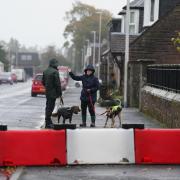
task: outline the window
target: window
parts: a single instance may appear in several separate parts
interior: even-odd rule
[[[22,61],[26,60],[26,55],[21,55],[21,59]]]
[[[131,12],[130,15],[130,23],[135,23],[135,12]]]
[[[153,22],[154,20],[154,16],[155,10],[154,12],[155,8],[155,0],[151,0],[151,6],[150,17],[150,21]]]
[[[139,32],[139,11],[137,10],[132,10],[130,11],[129,24],[129,31],[130,35],[137,35]],[[124,23],[124,26],[121,27],[124,28],[124,32],[126,32],[126,16],[123,18],[125,19],[121,21]]]
[[[30,55],[21,55],[21,60],[24,61],[31,61],[32,60],[32,56]]]
[[[130,18],[129,31],[130,34],[135,34],[136,33],[136,29],[135,18],[135,12],[130,12]]]
[[[32,60],[32,56],[31,55],[27,55],[27,60],[30,60],[28,61]]]
[[[112,32],[121,32],[121,21],[119,22],[113,22]]]

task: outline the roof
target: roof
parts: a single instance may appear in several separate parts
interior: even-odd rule
[[[130,5],[133,9],[133,7],[139,7],[137,8],[144,7],[144,0],[135,0],[131,2]],[[125,9],[127,8],[125,7],[124,7]]]
[[[111,33],[111,39],[110,44],[111,52],[114,53],[124,53],[125,51],[125,34],[119,33]],[[129,38],[130,43],[134,41],[138,36],[139,35],[130,35]]]
[[[102,56],[102,57],[107,55],[110,51],[109,47],[108,49],[107,49],[103,52],[101,56]]]
[[[144,8],[144,0],[132,0],[134,1],[130,2],[130,9],[140,9]],[[126,6],[124,6],[122,11],[121,11],[117,14],[121,15],[126,13]]]

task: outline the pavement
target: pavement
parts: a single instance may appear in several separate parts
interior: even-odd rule
[[[144,124],[145,128],[157,128],[164,127],[159,122],[152,118],[147,116],[141,112],[136,108],[123,108],[122,111],[121,116],[122,120],[122,124]],[[64,106],[68,106],[79,105],[80,107],[80,99],[79,99],[81,88],[77,88],[76,89],[71,80],[69,87],[64,94]],[[99,115],[106,111],[106,108],[104,107],[99,107],[101,106],[97,103],[95,104],[96,118],[96,128],[100,128],[104,127],[106,116],[104,115]],[[77,124],[77,128],[81,122],[81,113],[77,114],[79,115],[74,114],[72,123],[75,124]],[[91,120],[90,121],[90,116],[88,110],[87,111],[87,127],[90,126]],[[118,127],[119,125],[119,121],[117,116],[115,119],[115,127]],[[53,118],[53,122],[56,123],[57,123],[57,118]],[[109,128],[110,126],[111,121],[109,119],[108,126]],[[68,119],[66,122],[68,123]],[[62,118],[61,121],[59,122],[62,122]]]

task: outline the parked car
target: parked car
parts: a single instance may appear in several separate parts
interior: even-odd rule
[[[14,83],[17,83],[17,75],[15,73],[11,73],[11,77]]]
[[[13,85],[13,78],[12,80],[11,73],[9,72],[1,72],[0,75],[0,84],[5,83],[9,83],[7,84]]]
[[[70,69],[66,66],[59,66],[58,69],[61,80],[62,78],[64,82],[65,80],[66,86],[68,85],[69,77],[68,69]]]
[[[66,90],[68,83],[65,75],[64,72],[60,72],[59,70],[59,76],[61,84],[61,88],[63,91]]]
[[[32,81],[31,96],[34,97],[35,97],[39,94],[45,94],[45,88],[42,83],[42,78],[43,74],[39,74],[41,73],[37,74],[36,74]]]
[[[78,87],[82,87],[82,81],[74,81],[74,83],[75,87],[80,88]]]
[[[62,91],[65,91],[67,86],[67,82],[64,78],[60,77],[61,87]]]
[[[12,73],[16,74],[17,78],[17,81],[20,82],[25,82],[26,80],[26,74],[24,69],[12,69]]]

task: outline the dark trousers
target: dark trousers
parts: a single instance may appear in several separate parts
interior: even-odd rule
[[[46,104],[45,115],[45,119],[46,125],[48,125],[52,124],[51,116],[55,106],[55,103],[56,99],[52,98],[46,97]]]
[[[91,122],[94,123],[95,123],[95,110],[94,106],[95,102],[90,103],[89,101],[82,101],[81,99],[81,104],[82,118],[82,123],[85,124],[86,124],[86,120],[87,108],[87,106],[91,117]]]

